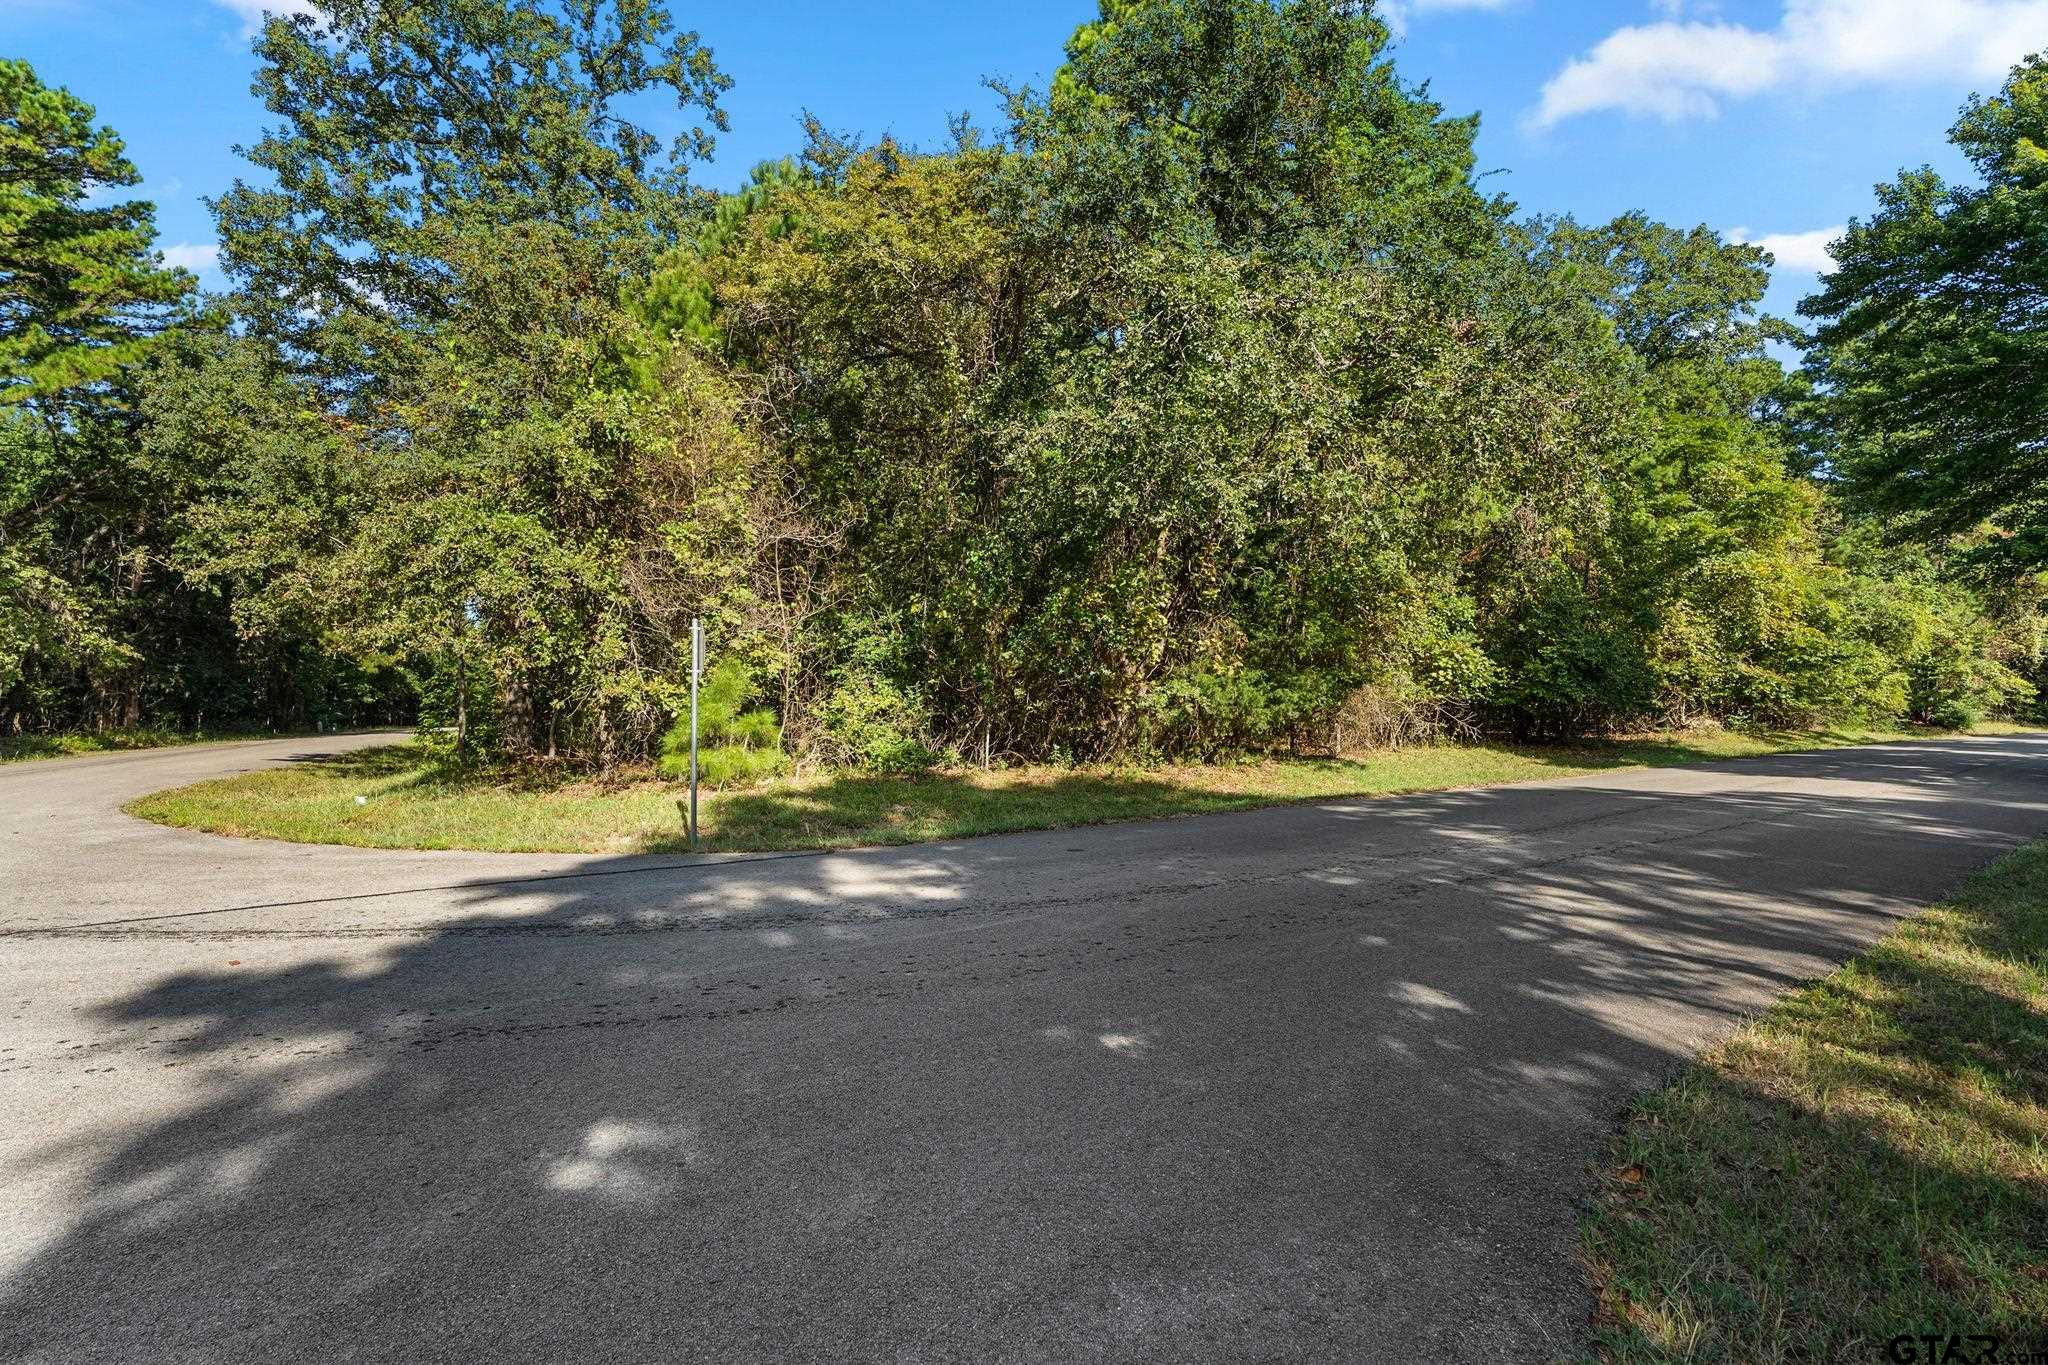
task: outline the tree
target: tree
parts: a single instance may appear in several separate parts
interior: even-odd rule
[[[270,344],[220,328],[194,326],[162,344],[134,376],[136,415],[129,459],[162,503],[154,521],[164,581],[155,584],[150,617],[134,634],[160,687],[172,685],[180,719],[309,726],[410,718],[409,688],[396,670],[363,666],[338,652],[327,639],[333,602],[325,566],[364,513],[363,447],[351,424],[322,410],[314,394]]]
[[[650,294],[649,272],[704,229],[711,206],[687,186],[686,163],[709,152],[726,81],[694,34],[678,32],[660,0],[322,0],[315,13],[268,20],[258,42],[258,92],[279,121],[247,155],[270,183],[239,183],[216,203],[226,268],[253,333],[316,383],[305,395],[329,433],[293,447],[324,472],[336,442],[348,453],[340,491],[352,511],[340,533],[311,541],[303,570],[274,579],[274,593],[317,602],[329,636],[364,661],[404,660],[437,679],[465,750],[472,723],[510,754],[572,752],[609,762],[646,753],[664,727],[677,680],[674,625],[692,614],[742,616],[749,580],[746,442],[720,375]],[[654,94],[703,119],[666,145],[630,115]],[[295,481],[271,478],[263,490],[290,525]],[[224,525],[239,515],[225,498],[213,514]]]
[[[737,421],[737,400],[721,373],[690,346],[649,337],[619,298],[601,247],[549,224],[479,231],[451,256],[456,282],[432,357],[394,396],[390,417],[406,438],[376,449],[364,472],[363,509],[331,571],[339,634],[368,657],[413,656],[483,686],[505,751],[579,754],[609,763],[644,755],[665,726],[684,676],[678,645],[691,614],[724,624],[727,646],[750,620],[756,535],[753,448]]]
[[[154,206],[143,200],[94,204],[96,196],[140,180],[115,133],[94,123],[93,108],[64,90],[45,87],[27,63],[0,59],[0,705],[11,728],[47,721],[53,715],[133,725],[140,717],[139,655],[129,640],[153,566],[155,500],[130,457],[126,375],[178,315],[194,285],[189,273],[164,268],[154,251]]]
[[[95,205],[92,198],[107,190],[136,185],[140,178],[112,129],[94,125],[94,109],[68,92],[43,86],[27,62],[0,59],[0,403],[62,402],[117,375],[166,325],[194,287],[190,273],[165,268],[154,252],[154,205],[141,199]]]
[[[239,287],[237,306],[258,329],[289,343],[344,388],[417,365],[434,326],[448,315],[456,282],[450,260],[476,232],[522,224],[549,224],[600,248],[617,279],[641,272],[679,237],[691,215],[685,167],[708,152],[726,121],[716,99],[730,85],[694,33],[678,32],[660,0],[321,0],[317,12],[269,18],[255,46],[261,63],[254,90],[280,122],[244,153],[269,183],[238,183],[214,204],[221,232],[222,267]],[[667,144],[628,115],[635,103],[658,92],[703,118]]]
[[[1679,230],[1632,212],[1600,227],[1551,220],[1531,225],[1531,255],[1555,289],[1599,318],[1623,363],[1608,384],[1630,411],[1617,440],[1603,452],[1596,516],[1534,553],[1512,542],[1482,562],[1488,647],[1503,673],[1488,698],[1508,724],[1528,734],[1710,719],[1789,723],[1882,707],[1866,665],[1873,655],[1842,625],[1840,574],[1824,563],[1819,490],[1794,465],[1794,444],[1773,419],[1787,378],[1764,346],[1790,329],[1757,311],[1769,279],[1764,254],[1703,228]],[[1600,342],[1586,336],[1573,348],[1583,356],[1597,353]]]
[[[57,462],[47,427],[21,413],[0,410],[0,729],[15,733],[67,712],[66,684],[78,670],[108,676],[134,664],[134,652],[107,632],[100,604],[90,590],[70,581],[53,567],[67,558],[60,528],[47,509],[51,489],[58,483]]]
[[[1459,554],[1527,500],[1570,508],[1608,407],[1549,326],[1516,313],[1525,270],[1507,243],[1503,210],[1470,184],[1472,130],[1393,78],[1376,20],[1329,4],[1208,0],[1107,8],[1049,95],[1015,92],[1005,142],[921,157],[887,143],[851,158],[821,152],[817,183],[790,187],[711,274],[734,354],[755,375],[771,427],[818,522],[847,527],[841,579],[851,603],[826,654],[863,660],[879,677],[833,668],[816,714],[859,719],[922,707],[933,740],[1030,756],[1209,751],[1316,735],[1359,684],[1420,671],[1465,695],[1484,674],[1453,579]],[[867,734],[829,747],[872,751]]]
[[[709,146],[725,78],[656,0],[318,0],[263,27],[257,88],[276,121],[249,155],[259,173],[216,202],[236,319],[205,319],[148,343],[170,312],[112,266],[147,250],[146,214],[63,235],[80,308],[36,305],[91,327],[9,333],[41,349],[0,443],[0,696],[10,717],[219,717],[231,683],[267,719],[370,707],[397,671],[420,681],[424,719],[454,724],[463,754],[623,763],[654,757],[684,695],[683,626],[703,616],[720,644],[708,732],[734,780],[803,756],[905,770],[957,755],[1077,759],[1218,753],[1479,724],[1538,736],[1693,719],[1773,724],[1907,714],[1944,723],[2021,704],[2039,667],[2043,580],[1972,576],[1965,556],[2026,543],[2039,420],[2041,78],[2033,66],[1958,126],[1986,173],[1984,190],[1932,189],[1852,234],[1808,402],[1767,350],[1790,329],[1758,313],[1769,262],[1759,250],[1628,213],[1603,226],[1515,219],[1474,173],[1475,127],[1399,77],[1373,6],[1317,0],[1104,0],[1047,91],[1011,90],[999,137],[966,125],[936,153],[827,135],[727,196],[692,189],[685,165]],[[2003,523],[1924,550],[1885,549],[1830,496],[1837,479],[1908,528]],[[1885,491],[1962,490],[1967,455],[1998,498],[1916,513]],[[102,150],[77,159],[132,178],[72,105],[17,97]],[[634,120],[654,95],[698,124],[665,145]],[[19,221],[86,223],[83,196],[58,186]]]
[[[1933,539],[1990,521],[2001,533],[1984,550],[2019,567],[2048,566],[2048,58],[2037,55],[2015,66],[1999,95],[1971,101],[1949,135],[1978,172],[1979,184],[1949,186],[1931,168],[1910,171],[1878,189],[1878,212],[1852,224],[1834,250],[1838,266],[1801,311],[1819,322],[1811,363],[1822,426],[1834,445],[1834,472],[1859,506],[1892,519],[1894,535]]]
[[[1226,245],[1289,254],[1323,252],[1325,264],[1355,262],[1400,245],[1410,255],[1427,250],[1458,254],[1491,241],[1502,206],[1477,194],[1472,178],[1476,117],[1448,118],[1424,89],[1404,85],[1386,54],[1390,33],[1370,5],[1331,4],[1326,0],[1102,0],[1099,19],[1078,29],[1067,46],[1068,61],[1044,101],[1015,100],[1016,132],[1029,146],[1085,153],[1076,169],[1093,165],[1097,175],[1073,178],[1103,191],[1096,212],[1145,214],[1184,193],[1203,207]],[[1133,190],[1119,211],[1116,180],[1122,176]]]

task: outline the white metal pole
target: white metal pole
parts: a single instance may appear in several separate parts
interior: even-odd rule
[[[699,842],[698,809],[699,765],[699,688],[704,662],[704,638],[700,620],[693,618],[691,625],[690,763],[690,780],[688,834],[691,852],[697,851]]]

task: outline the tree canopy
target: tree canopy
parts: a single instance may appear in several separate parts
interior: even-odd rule
[[[708,154],[726,119],[717,99],[729,84],[695,34],[679,31],[658,0],[323,0],[318,12],[270,16],[257,39],[255,92],[278,121],[244,154],[261,177],[239,182],[216,202],[224,270],[238,286],[236,306],[258,329],[302,351],[345,380],[404,367],[453,305],[457,257],[474,234],[537,223],[559,228],[602,250],[620,270],[642,269],[676,238],[694,206],[687,192],[687,162]],[[640,101],[659,93],[701,120],[666,142],[630,115]]]
[[[137,583],[148,574],[148,553],[139,527],[156,492],[117,441],[124,424],[124,375],[139,363],[186,303],[194,283],[189,273],[165,268],[155,251],[154,206],[141,200],[101,201],[107,193],[137,184],[140,178],[114,132],[96,124],[93,108],[68,92],[44,86],[26,62],[0,59],[0,698],[13,697],[16,725],[27,702],[43,710],[59,673],[123,679],[118,705],[101,685],[98,718],[133,723],[140,717]]]
[[[1834,250],[1838,266],[1801,311],[1819,321],[1811,368],[1828,397],[1821,409],[1840,479],[1859,505],[1895,518],[1899,532],[1919,538],[1966,532],[1987,521],[1998,530],[1997,553],[2037,569],[2048,560],[2048,239],[2048,59],[2036,54],[2016,68],[1998,95],[1971,101],[1949,135],[1977,172],[1978,184],[1949,186],[1931,169],[1910,170],[1877,190],[1877,213],[1852,223]]]
[[[1897,716],[1948,724],[2027,705],[2041,669],[2039,567],[1984,558],[2031,535],[2039,366],[2039,63],[1958,125],[1987,177],[1981,191],[1920,187],[1849,234],[1809,376],[1788,376],[1771,349],[1798,333],[1761,312],[1768,258],[1700,226],[1523,218],[1475,170],[1476,116],[1455,115],[1397,69],[1375,8],[1305,0],[1105,0],[1047,89],[1006,88],[1003,122],[926,150],[824,130],[729,194],[696,189],[686,173],[724,121],[712,54],[653,0],[326,0],[262,29],[256,87],[275,120],[216,209],[232,291],[221,313],[138,350],[109,333],[90,386],[103,400],[50,429],[14,423],[0,512],[31,530],[0,647],[32,662],[0,677],[14,725],[217,711],[223,678],[266,678],[247,712],[336,718],[411,709],[473,755],[622,765],[656,760],[684,695],[687,621],[712,625],[721,774],[739,782],[806,759],[889,770],[952,760],[1205,758],[1276,747],[1313,751],[1485,730],[1542,738],[1674,723],[1787,724]],[[66,448],[94,452],[94,499],[43,499]],[[644,123],[653,96],[677,105],[685,130],[664,143]],[[1938,458],[1954,497],[1911,503]],[[1938,364],[1909,345],[1946,338]]]
[[[189,273],[165,268],[154,252],[154,205],[142,200],[99,202],[102,193],[136,185],[141,180],[115,133],[94,123],[94,109],[65,90],[44,87],[26,62],[0,59],[0,404],[56,401],[111,378],[134,361],[194,286]]]

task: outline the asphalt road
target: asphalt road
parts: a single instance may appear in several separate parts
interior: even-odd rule
[[[142,825],[116,812],[135,793],[362,741],[291,741],[0,767],[0,1361],[1549,1360],[1582,1341],[1589,1307],[1573,1261],[1575,1203],[1622,1103],[1775,995],[1844,958],[2004,848],[2048,828],[2048,738],[1957,740],[859,853],[725,861],[384,853],[217,839]]]

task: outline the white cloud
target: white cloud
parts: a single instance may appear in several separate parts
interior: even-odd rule
[[[1546,127],[1576,114],[1607,107],[1672,119],[1713,113],[1716,96],[1755,94],[1784,79],[1786,52],[1773,37],[1734,25],[1661,23],[1621,29],[1603,40],[1589,55],[1571,62],[1545,85],[1535,122]]]
[[[1416,15],[1456,11],[1497,11],[1505,8],[1517,0],[1384,0],[1379,7],[1379,14],[1397,34],[1404,33],[1409,23]]]
[[[1756,246],[1771,253],[1778,268],[1782,270],[1821,273],[1834,269],[1834,261],[1828,250],[1830,243],[1840,239],[1846,231],[1846,224],[1803,232],[1753,235],[1744,227],[1731,228],[1727,235],[1732,241]]]
[[[318,16],[320,12],[313,0],[215,0],[215,3],[239,15],[244,21],[245,31],[252,34],[259,29],[267,13],[285,16],[302,14]]]
[[[160,253],[166,265],[199,273],[212,269],[218,261],[219,249],[214,243],[177,243],[163,247]]]
[[[1545,128],[1578,114],[1605,108],[1672,119],[1713,115],[1724,101],[1796,84],[1814,87],[1860,83],[1923,80],[1995,80],[2020,58],[2048,44],[2048,0],[1786,0],[1778,25],[1766,31],[1732,24],[1667,21],[1618,29],[1547,82],[1531,122]]]

